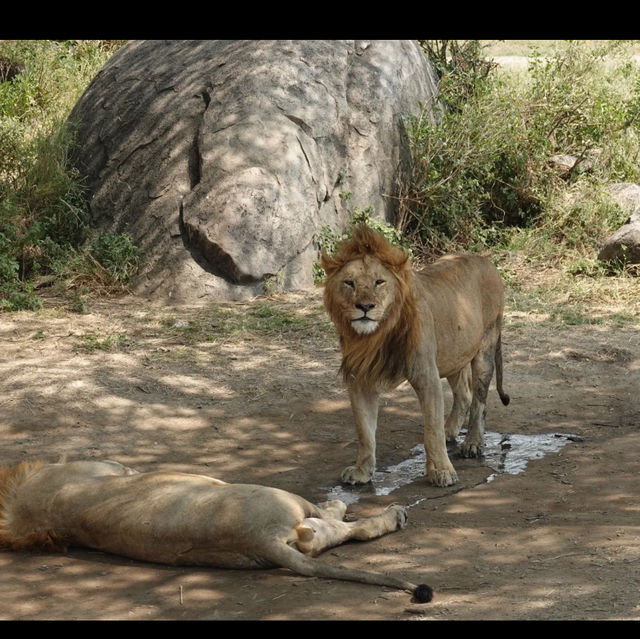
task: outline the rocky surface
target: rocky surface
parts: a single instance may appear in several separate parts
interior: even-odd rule
[[[617,202],[622,208],[631,211],[631,215],[621,227],[603,241],[598,257],[601,261],[613,261],[636,264],[640,264],[640,185],[629,183],[616,183],[609,188],[613,200]]]
[[[373,207],[376,215],[389,219],[393,216],[395,183],[409,160],[404,127],[405,118],[432,102],[436,80],[418,45],[411,41],[335,41],[132,41],[115,54],[90,85],[70,115],[78,136],[77,165],[87,177],[91,195],[91,213],[97,226],[115,231],[129,230],[144,251],[144,265],[135,291],[184,302],[198,298],[241,299],[264,292],[266,282],[288,290],[312,285],[312,262],[318,256],[313,237],[321,226],[343,227],[354,208]]]

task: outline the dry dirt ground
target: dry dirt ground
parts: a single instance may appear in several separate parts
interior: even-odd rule
[[[434,488],[419,476],[386,495],[373,494],[371,488],[355,491],[349,513],[363,516],[393,502],[409,506],[408,528],[371,542],[347,544],[323,554],[322,561],[393,573],[434,586],[436,598],[428,605],[412,604],[409,595],[382,587],[302,577],[283,570],[233,571],[153,565],[88,550],[72,549],[65,555],[0,552],[0,620],[583,620],[640,619],[640,341],[637,323],[568,326],[508,311],[504,338],[505,386],[513,401],[505,409],[492,388],[487,417],[487,429],[506,435],[571,434],[562,450],[529,462],[522,474],[497,473],[483,460],[463,460],[451,453],[461,481],[454,488]],[[209,474],[233,482],[263,483],[297,492],[312,501],[323,501],[357,451],[347,397],[337,374],[339,355],[333,331],[323,314],[320,293],[244,303],[190,308],[154,307],[134,298],[91,302],[88,314],[71,313],[68,303],[51,298],[43,311],[0,314],[0,427],[4,465],[39,458],[55,461],[64,452],[71,458],[114,459],[140,470],[169,469]],[[405,386],[385,395],[379,429],[379,469],[410,459],[412,447],[421,442],[421,419],[413,392]]]

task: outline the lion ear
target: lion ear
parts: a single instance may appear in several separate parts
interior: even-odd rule
[[[327,253],[323,251],[320,257],[321,265],[325,272],[327,276],[329,276],[338,270],[339,266],[338,262],[330,257]]]
[[[396,249],[392,260],[389,260],[389,264],[393,270],[398,273],[409,270],[411,269],[412,265],[409,252],[401,249]]]

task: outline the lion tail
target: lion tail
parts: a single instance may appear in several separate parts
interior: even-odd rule
[[[342,580],[389,587],[410,592],[413,596],[413,600],[418,603],[426,603],[432,600],[433,594],[432,588],[425,584],[416,585],[412,583],[389,575],[338,566],[314,559],[283,543],[277,543],[270,550],[268,559],[275,564],[289,569],[299,574],[307,576]]]
[[[510,402],[510,396],[503,391],[503,364],[502,351],[501,332],[496,343],[495,356],[496,384],[497,390],[503,405],[507,406]]]
[[[15,466],[0,467],[0,548],[14,550],[38,549],[43,550],[60,550],[65,546],[52,531],[45,530],[23,534],[15,531],[12,523],[15,519],[13,509],[14,504],[21,487],[30,477],[47,463],[43,461],[35,461],[31,462],[23,462]]]

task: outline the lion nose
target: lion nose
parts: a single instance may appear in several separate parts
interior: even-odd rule
[[[366,313],[375,307],[375,304],[371,303],[358,303],[354,306],[359,309]]]

